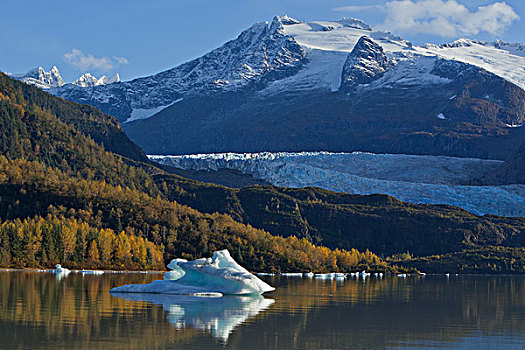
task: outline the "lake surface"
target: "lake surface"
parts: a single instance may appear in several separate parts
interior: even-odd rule
[[[0,271],[0,348],[5,349],[203,349],[473,349],[525,349],[525,276],[445,276],[369,278],[365,281],[352,279],[341,282],[317,279],[272,277],[263,278],[278,289],[262,297],[241,297],[205,298],[157,295],[110,295],[109,290],[115,286],[131,283],[146,283],[163,277],[159,274],[140,274],[130,273],[95,275],[72,274],[60,280],[50,273],[11,271]]]

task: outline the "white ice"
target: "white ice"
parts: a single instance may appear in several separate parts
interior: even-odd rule
[[[81,270],[80,272],[84,275],[88,274],[93,275],[99,275],[104,274],[104,271],[100,270]]]
[[[164,280],[156,280],[149,284],[144,284],[126,285],[114,288],[110,292],[119,293],[154,293],[184,295],[254,295],[276,290],[241,266],[232,258],[227,250],[216,251],[211,258],[203,258],[192,261],[187,261],[183,259],[173,259],[168,266],[172,271],[166,273]]]
[[[55,269],[50,271],[51,272],[55,274],[56,276],[57,281],[59,281],[68,276],[71,272],[69,269],[65,268],[64,268],[59,264],[58,263],[55,267]]]
[[[59,264],[58,263],[55,267],[55,269],[50,271],[50,272],[55,273],[66,273],[68,274],[72,271],[68,270],[70,269],[64,268]]]
[[[303,277],[303,273],[282,273],[281,275],[284,277]]]

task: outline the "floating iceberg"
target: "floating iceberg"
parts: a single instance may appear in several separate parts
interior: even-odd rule
[[[153,293],[187,295],[192,295],[221,296],[225,294],[232,295],[238,294],[239,295],[260,294],[276,290],[241,266],[232,258],[227,250],[216,251],[211,258],[203,258],[192,261],[188,261],[184,259],[174,259],[167,265],[171,270],[164,275],[164,280],[156,280],[149,284],[145,284],[125,285],[111,289],[112,293]]]
[[[303,277],[303,273],[282,273],[281,275],[284,277]]]
[[[59,281],[66,277],[70,274],[71,271],[69,269],[65,268],[64,268],[59,264],[58,263],[55,267],[55,270],[51,270],[50,272],[55,273],[56,277],[56,280]]]
[[[100,270],[81,270],[82,275],[99,275],[104,274],[104,271]]]
[[[117,296],[126,300],[137,301],[144,301],[159,305],[162,305],[167,315],[168,322],[174,324],[176,328],[189,327],[211,331],[212,336],[226,342],[234,328],[243,323],[249,318],[253,317],[273,304],[275,300],[265,298],[259,295],[241,296],[225,296],[218,299],[214,298],[206,298],[195,296],[125,293],[121,293]]]
[[[72,271],[68,270],[70,269],[64,268],[59,264],[58,263],[55,267],[55,269],[50,271],[50,272],[58,274],[60,273],[63,274],[68,274]]]

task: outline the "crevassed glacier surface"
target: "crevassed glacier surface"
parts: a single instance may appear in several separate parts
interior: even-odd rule
[[[470,181],[501,165],[500,161],[450,157],[360,153],[334,153],[326,152],[274,153],[264,152],[239,154],[234,153],[186,155],[180,156],[149,156],[152,160],[184,169],[201,170],[216,170],[220,168],[236,169],[278,186],[299,188],[313,186],[335,191],[353,194],[387,194],[404,201],[415,203],[455,205],[478,215],[489,214],[507,216],[525,216],[525,185],[493,186],[469,186]]]
[[[143,284],[125,285],[111,289],[112,293],[155,293],[166,294],[211,296],[215,297],[225,295],[257,295],[276,290],[241,266],[232,258],[227,250],[216,251],[211,258],[203,258],[192,261],[188,261],[184,259],[173,259],[168,266],[171,270],[165,274],[164,280],[156,280],[149,284]]]

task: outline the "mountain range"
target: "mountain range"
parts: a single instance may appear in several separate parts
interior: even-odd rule
[[[62,78],[60,73],[58,67],[54,66],[47,73],[44,68],[40,67],[34,68],[23,74],[10,74],[10,76],[24,82],[38,87],[43,89],[58,88],[67,85]],[[105,85],[120,82],[120,77],[118,73],[110,77],[103,75],[98,78],[89,73],[85,73],[70,84],[72,85],[84,88],[89,87]]]
[[[92,105],[119,119],[130,138],[150,154],[170,154],[277,151],[359,151],[486,158],[503,160],[519,150],[525,138],[525,129],[520,127],[525,121],[525,45],[520,43],[488,42],[464,39],[441,45],[428,44],[418,46],[391,33],[375,30],[358,19],[304,22],[285,16],[274,18],[271,23],[258,23],[244,31],[236,38],[203,56],[158,74],[123,82],[85,87],[69,84],[50,87],[49,92],[73,101]]]

